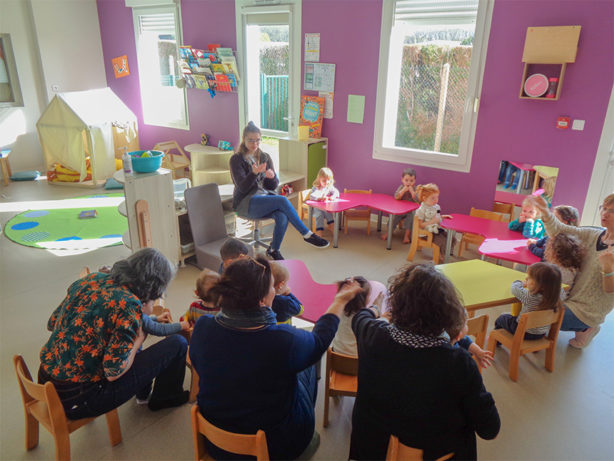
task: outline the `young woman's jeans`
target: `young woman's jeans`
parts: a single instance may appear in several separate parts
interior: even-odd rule
[[[565,307],[564,318],[561,327],[561,331],[584,331],[590,327],[577,318],[573,312],[567,307]]]
[[[183,386],[186,364],[187,342],[185,338],[179,335],[172,335],[136,354],[132,365],[125,374],[115,381],[105,381],[83,384],[83,393],[73,387],[69,393],[63,392],[61,387],[54,382],[66,411],[66,416],[71,420],[102,415],[118,407],[130,399],[155,379],[151,401],[162,400],[174,397],[183,392]]]
[[[282,242],[289,222],[293,225],[301,235],[307,234],[309,230],[300,219],[293,206],[285,196],[277,195],[253,195],[250,200],[247,217],[253,219],[272,218],[275,222],[273,237],[271,244],[272,250],[279,250]]]

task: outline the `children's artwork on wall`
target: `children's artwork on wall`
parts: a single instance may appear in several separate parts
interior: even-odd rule
[[[309,138],[321,138],[321,135],[325,101],[323,97],[302,95],[301,105],[299,125],[305,126],[309,126]]]
[[[123,54],[123,56],[116,57],[112,59],[112,62],[115,78],[119,78],[127,76],[130,74],[128,65],[127,56]]]
[[[332,92],[324,92],[320,91],[318,95],[324,98],[325,102],[324,111],[324,118],[331,119],[333,118],[333,109],[334,93]]]

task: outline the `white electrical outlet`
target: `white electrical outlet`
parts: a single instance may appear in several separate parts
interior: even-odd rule
[[[51,90],[54,92],[59,92],[59,85],[55,84],[52,84],[51,86]]]
[[[577,130],[581,131],[584,130],[585,120],[573,120],[572,125],[572,130]]]

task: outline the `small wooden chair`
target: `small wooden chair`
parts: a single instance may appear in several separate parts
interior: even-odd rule
[[[334,352],[329,347],[326,357],[326,372],[324,398],[324,412],[323,427],[328,427],[329,398],[333,396],[356,396],[358,381],[357,377],[358,365],[358,358],[344,354]]]
[[[192,428],[195,454],[195,460],[212,460],[206,449],[205,438],[218,447],[223,450],[241,455],[248,455],[255,456],[258,461],[264,461],[269,459],[269,456],[265,431],[259,430],[253,435],[232,433],[221,429],[215,426],[204,418],[197,404],[191,407]]]
[[[39,422],[54,436],[56,451],[56,460],[70,460],[70,440],[69,435],[76,430],[94,420],[95,418],[86,418],[75,420],[68,419],[56,390],[52,382],[47,382],[43,385],[34,383],[25,361],[21,355],[14,355],[13,360],[23,401],[25,413],[26,450],[30,450],[36,447],[39,441]],[[122,438],[117,409],[113,410],[105,414],[108,428],[110,440],[112,447],[122,442]]]
[[[190,160],[176,141],[166,141],[157,143],[152,150],[164,151],[165,155],[162,161],[162,167],[171,170],[173,179],[177,179],[177,172],[182,172],[181,177],[190,177]],[[173,152],[174,149],[177,152]]]
[[[298,210],[300,219],[303,220],[307,217],[308,219],[309,213],[309,206],[305,202],[308,198],[311,192],[311,189],[306,189],[298,192]],[[312,223],[308,227],[315,233],[315,218],[312,218]]]
[[[467,248],[468,244],[472,244],[479,245],[484,241],[484,237],[480,235],[471,233],[463,233],[463,234],[458,250],[458,257],[461,258],[463,250]],[[470,212],[470,216],[488,219],[501,222],[505,219],[501,214],[492,211],[477,209],[472,207]]]
[[[526,313],[521,315],[518,322],[518,327],[514,335],[502,329],[497,329],[490,332],[488,344],[488,350],[495,353],[497,343],[500,343],[510,350],[510,361],[509,376],[511,380],[517,381],[520,356],[535,351],[546,349],[545,368],[552,373],[554,367],[556,344],[558,336],[563,319],[565,307],[561,306],[555,313],[553,310],[543,310]],[[550,331],[545,337],[535,340],[528,340],[523,338],[527,329],[550,325]]]
[[[467,321],[468,328],[467,335],[474,336],[475,339],[474,343],[483,349],[485,344],[486,337],[489,318],[487,314],[484,314],[477,317],[469,318]],[[476,360],[478,367],[479,371],[482,372],[482,367],[479,366],[479,362]]]
[[[503,219],[502,221],[507,222],[511,222],[513,215],[514,208],[514,204],[509,203],[495,202],[497,201],[493,202],[493,206],[492,211],[498,213],[505,214],[509,215],[507,220]]]
[[[347,234],[348,232],[348,221],[352,220],[359,221],[367,221],[367,235],[370,235],[370,226],[371,208],[367,207],[358,207],[346,210],[343,214],[343,219],[344,233]],[[372,194],[372,189],[366,190],[352,190],[344,189],[344,193],[368,194]]]
[[[421,229],[418,216],[414,216],[410,248],[407,258],[408,261],[413,261],[416,251],[422,248],[431,248],[433,252],[433,264],[439,264],[440,251],[441,251],[439,246],[433,242],[433,234],[425,229]]]
[[[399,442],[398,437],[391,435],[390,438],[385,460],[388,461],[423,461],[423,450],[410,447]],[[448,454],[436,459],[435,461],[444,461],[453,457],[455,453],[450,453]]]

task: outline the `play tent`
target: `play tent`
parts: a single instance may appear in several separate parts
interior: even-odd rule
[[[125,145],[129,151],[138,150],[137,118],[133,113],[109,87],[84,91],[59,93],[51,101],[37,122],[37,128],[46,164],[47,170],[52,171],[73,172],[72,180],[82,184],[86,182],[94,186],[112,176],[116,169],[116,157],[120,158]],[[72,177],[65,174],[54,176],[55,180]]]

